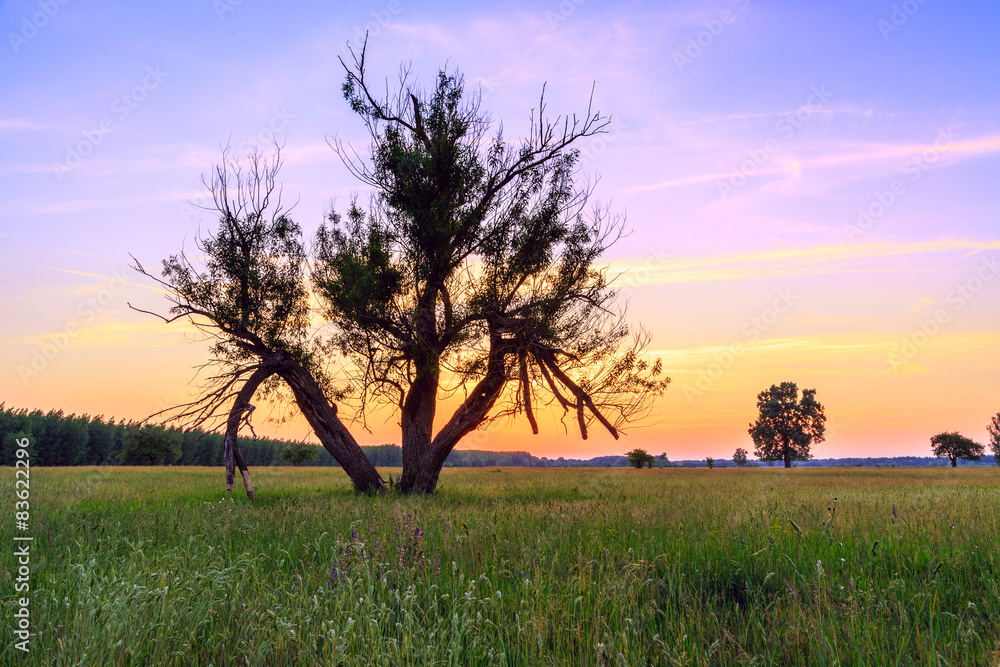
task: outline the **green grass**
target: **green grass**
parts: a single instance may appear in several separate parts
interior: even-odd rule
[[[2,664],[67,665],[736,665],[1000,664],[1000,471],[993,469],[663,469],[445,469],[438,494],[432,498],[356,497],[339,469],[271,469],[252,470],[261,502],[222,490],[223,471],[198,468],[35,468],[31,478],[32,592],[33,635],[29,657],[5,645]],[[4,587],[8,641],[15,595],[9,583]],[[0,482],[13,511],[13,471]],[[4,581],[13,581],[13,558],[5,558]],[[4,522],[6,544],[12,545],[12,520]]]

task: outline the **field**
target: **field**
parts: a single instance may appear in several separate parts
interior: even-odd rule
[[[224,493],[222,470],[199,468],[35,468],[31,477],[31,608],[33,636],[28,659],[10,647],[14,588],[5,584],[5,665],[683,665],[903,665],[1000,664],[1000,471],[993,469],[453,469],[444,471],[439,493],[432,498],[357,497],[339,469],[266,468],[252,471],[261,499],[255,506],[241,493]],[[13,508],[13,472],[0,483]],[[14,581],[13,557],[3,559],[4,581]],[[12,545],[13,521],[4,521],[6,544]]]

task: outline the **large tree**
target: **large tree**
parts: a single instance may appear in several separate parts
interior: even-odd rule
[[[200,237],[196,246],[205,263],[194,263],[182,252],[163,261],[162,277],[153,276],[136,260],[133,267],[165,288],[172,306],[164,321],[189,320],[214,343],[199,395],[195,400],[163,412],[172,420],[193,427],[225,427],[224,454],[227,471],[227,489],[234,488],[234,467],[239,466],[248,496],[255,497],[248,470],[236,437],[255,409],[251,402],[258,389],[278,400],[286,388],[323,445],[346,471],[357,491],[368,492],[386,489],[382,479],[338,416],[334,401],[340,394],[327,373],[321,341],[310,337],[310,311],[305,248],[300,228],[283,204],[277,177],[283,160],[278,149],[270,160],[255,151],[244,164],[225,152],[211,176],[202,180],[213,198],[208,210],[219,216],[218,231]]]
[[[173,316],[194,319],[217,339],[214,361],[223,366],[206,393],[182,412],[202,420],[228,407],[227,429],[240,470],[235,435],[257,387],[278,391],[282,379],[319,438],[362,491],[382,489],[385,485],[338,417],[335,400],[361,420],[386,406],[399,413],[402,435],[402,492],[434,492],[445,458],[465,435],[497,418],[524,416],[534,434],[539,432],[537,412],[552,407],[573,419],[584,439],[595,421],[617,439],[624,425],[643,416],[668,383],[659,364],[643,355],[648,336],[629,327],[604,269],[593,264],[622,233],[622,222],[601,206],[588,206],[592,189],[575,186],[579,140],[603,131],[608,120],[597,113],[547,120],[544,98],[531,118],[531,134],[517,145],[509,143],[480,109],[478,95],[466,95],[461,75],[439,72],[433,89],[425,93],[403,70],[397,91],[379,96],[368,86],[363,49],[346,69],[345,98],[364,123],[372,141],[366,159],[338,140],[331,143],[351,171],[375,192],[367,209],[353,201],[345,212],[332,211],[318,233],[308,276],[299,229],[270,198],[280,159],[262,166],[258,157],[245,179],[235,163],[219,169],[210,185],[220,217],[220,232],[202,243],[208,270],[197,270],[182,254],[165,262],[164,280],[174,300]],[[329,329],[309,330],[308,290],[314,289]],[[461,403],[443,424],[436,423],[438,401],[456,395]],[[327,372],[330,353],[338,353],[338,387]],[[251,196],[263,170],[266,197]],[[235,198],[226,195],[235,173]]]
[[[932,453],[939,458],[947,458],[950,462],[952,467],[957,467],[957,459],[972,460],[979,460],[984,453],[985,449],[983,445],[976,442],[955,432],[944,432],[931,437]]]
[[[804,389],[800,400],[796,383],[784,382],[779,385],[774,385],[759,394],[757,404],[759,415],[757,421],[750,425],[749,432],[755,445],[755,455],[762,461],[783,461],[786,468],[790,468],[792,461],[811,459],[810,448],[812,444],[822,442],[824,438],[826,419],[823,406],[815,398],[816,390]]]

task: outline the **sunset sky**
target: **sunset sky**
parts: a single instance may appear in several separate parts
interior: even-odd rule
[[[930,455],[929,436],[951,429],[985,443],[987,422],[1000,410],[1000,8],[996,1],[686,2],[491,2],[270,3],[234,0],[140,4],[0,1],[0,322],[0,400],[11,406],[139,418],[190,397],[194,367],[207,360],[207,348],[188,329],[128,310],[127,303],[164,313],[163,293],[128,268],[130,252],[148,267],[186,247],[217,222],[196,206],[205,196],[200,181],[228,142],[238,154],[276,139],[285,144],[284,193],[309,238],[332,203],[342,207],[354,193],[368,198],[326,143],[336,136],[363,150],[368,136],[341,96],[343,72],[337,58],[369,30],[369,73],[394,80],[402,61],[426,84],[440,67],[459,68],[511,141],[523,135],[544,83],[549,114],[584,112],[593,85],[595,108],[614,118],[609,134],[582,144],[584,175],[597,179],[596,195],[626,217],[632,233],[604,257],[630,302],[630,317],[653,331],[652,349],[674,381],[647,423],[617,442],[597,432],[585,443],[551,417],[534,438],[524,421],[497,427],[462,443],[465,448],[529,451],[538,456],[588,457],[642,448],[677,459],[731,456],[737,446],[753,450],[746,428],[755,417],[756,393],[784,380],[815,389],[829,416],[827,441],[813,449],[816,456]],[[362,443],[399,442],[398,425],[388,414],[355,432]],[[302,418],[263,431],[286,438],[312,437]]]

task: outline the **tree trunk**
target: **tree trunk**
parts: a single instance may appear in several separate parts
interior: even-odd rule
[[[440,376],[440,356],[436,350],[437,342],[435,312],[436,291],[429,290],[422,299],[416,329],[414,357],[415,375],[406,395],[401,412],[401,448],[403,469],[398,488],[403,494],[421,490],[416,486],[416,481],[426,466],[425,460],[430,450]]]
[[[957,458],[955,457],[950,457],[951,466],[953,467],[957,467]]]
[[[353,437],[337,416],[336,407],[331,405],[318,384],[309,372],[296,361],[285,356],[277,372],[293,391],[297,404],[322,444],[349,476],[357,492],[366,493],[386,491],[385,483]]]
[[[784,455],[784,468],[791,468],[791,452],[786,448]]]
[[[447,457],[463,436],[474,430],[485,420],[489,412],[502,392],[507,380],[504,358],[507,349],[499,336],[494,336],[491,342],[491,356],[488,364],[486,376],[478,383],[464,403],[459,407],[446,425],[441,429],[428,448],[420,463],[408,492],[431,494],[435,492],[441,470]]]
[[[254,501],[256,497],[245,461],[238,444],[238,436],[239,428],[244,412],[250,405],[250,401],[260,384],[275,372],[273,368],[262,366],[256,370],[247,380],[237,395],[227,420],[227,427],[224,442],[224,458],[226,466],[226,481],[227,491],[232,491],[234,487],[234,467],[239,467],[247,495]]]
[[[436,368],[417,373],[413,383],[410,387],[401,413],[402,443],[401,449],[403,470],[398,489],[403,493],[409,493],[416,490],[415,485],[418,476],[425,466],[425,458],[431,446],[433,423],[435,413],[439,374]]]

